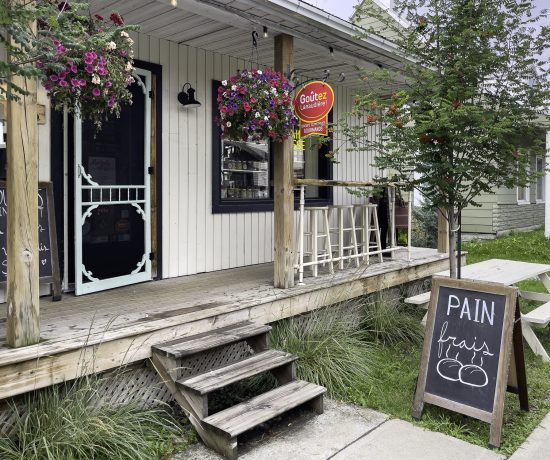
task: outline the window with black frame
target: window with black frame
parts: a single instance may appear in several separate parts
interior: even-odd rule
[[[269,169],[270,147],[267,142],[249,142],[228,140],[222,139],[221,144],[221,160],[220,191],[222,200],[236,201],[245,200],[258,200],[270,198],[270,173]]]
[[[273,210],[273,200],[272,177],[273,173],[272,154],[272,143],[268,141],[253,142],[222,139],[220,128],[216,120],[218,115],[216,99],[213,97],[213,111],[215,118],[213,122],[213,184],[212,213],[267,211]],[[313,178],[332,179],[332,164],[325,155],[331,147],[320,142],[318,137],[313,136],[301,139],[298,134],[294,139],[294,173],[296,178]],[[329,187],[306,187],[306,198],[309,204],[331,204],[332,194]],[[213,95],[217,94],[220,81],[213,81]]]

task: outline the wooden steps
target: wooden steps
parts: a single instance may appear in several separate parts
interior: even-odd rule
[[[179,380],[175,383],[184,391],[192,391],[201,395],[207,394],[231,384],[262,373],[286,366],[292,365],[297,358],[291,354],[275,350],[268,350],[253,355],[248,358],[230,365],[202,374],[193,377],[188,379]]]
[[[182,339],[178,339],[158,345],[153,346],[152,350],[169,358],[178,359],[215,348],[229,345],[233,343],[252,338],[265,335],[271,330],[271,327],[266,325],[259,325],[249,322],[243,322],[236,325],[222,328],[189,337]]]
[[[322,413],[325,388],[307,382],[296,380],[296,356],[282,351],[269,349],[269,333],[272,327],[245,322],[153,346],[151,362],[205,443],[225,457],[231,459],[237,459],[237,436],[300,405],[306,405],[318,413]],[[209,398],[214,391],[269,371],[276,379],[279,386],[262,394],[256,395],[246,401],[213,414],[209,414]]]
[[[322,413],[323,409],[322,404],[317,405],[317,400],[324,395],[326,389],[317,385],[304,381],[297,380],[260,395],[240,404],[212,415],[204,419],[204,423],[220,431],[231,439],[302,404],[310,402],[318,413]]]

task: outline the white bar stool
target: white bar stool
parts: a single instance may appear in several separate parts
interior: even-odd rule
[[[360,266],[355,224],[354,207],[353,205],[334,205],[330,207],[330,214],[332,214],[335,209],[337,213],[337,227],[331,228],[331,232],[337,233],[337,243],[332,246],[336,246],[338,257],[335,259],[338,260],[340,269],[344,269],[344,264],[345,252],[348,251],[350,259],[354,256],[356,267]],[[345,219],[346,213],[349,220],[348,227],[345,227]]]
[[[370,255],[371,249],[377,250],[379,262],[383,261],[379,223],[377,213],[377,204],[367,203],[369,204],[358,204],[354,205],[355,211],[359,213],[359,217],[360,225],[357,225],[357,231],[360,235],[360,244],[364,260],[368,263],[370,262]],[[374,241],[372,241],[372,236],[374,233]]]
[[[320,207],[304,207],[304,220],[307,221],[308,217],[305,213],[309,213],[309,227],[308,231],[304,231],[303,248],[299,248],[297,252],[303,250],[304,256],[309,256],[309,260],[304,266],[311,266],[313,277],[318,276],[318,265],[328,263],[331,275],[334,271],[333,262],[331,249],[332,247],[330,239],[329,224],[329,209],[327,205]],[[325,239],[324,243],[319,248],[319,239]],[[305,249],[307,244],[308,250]],[[309,245],[307,243],[309,238]]]

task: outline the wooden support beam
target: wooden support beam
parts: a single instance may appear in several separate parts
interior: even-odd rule
[[[278,288],[289,288],[294,286],[294,271],[293,267],[294,257],[294,203],[293,180],[293,148],[292,139],[282,142],[275,142],[274,147],[274,252],[274,286]],[[293,37],[285,34],[275,36],[275,70],[284,73],[292,67],[293,53]]]
[[[14,348],[39,343],[39,300],[38,203],[37,106],[37,79],[12,76],[11,82],[27,91],[27,96],[21,96],[19,101],[9,100],[7,104],[7,203],[8,207],[7,220],[7,308],[6,343]]]
[[[438,210],[437,214],[438,228],[437,248],[440,253],[449,253],[449,238],[448,234],[449,230],[449,223],[446,217],[446,211],[442,210]]]

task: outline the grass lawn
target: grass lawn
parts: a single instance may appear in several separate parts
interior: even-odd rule
[[[381,347],[376,351],[377,361],[373,382],[351,388],[346,396],[351,402],[375,409],[397,418],[412,421],[411,414],[417,375],[419,370],[421,345],[401,344]],[[544,363],[525,346],[530,412],[520,411],[517,395],[507,394],[506,398],[502,442],[499,452],[509,455],[515,451],[550,410],[550,363]],[[473,263],[492,258],[508,259],[544,263],[550,263],[550,242],[545,239],[542,230],[528,233],[510,235],[496,240],[464,244],[464,250],[468,252],[468,263]],[[426,404],[422,420],[417,424],[431,430],[442,432],[481,446],[487,446],[489,437],[489,424]],[[546,349],[550,351],[550,328],[535,331]],[[520,288],[545,292],[541,283],[533,280],[522,283]],[[521,309],[526,311],[536,304],[524,302]],[[415,311],[419,321],[424,311]]]

